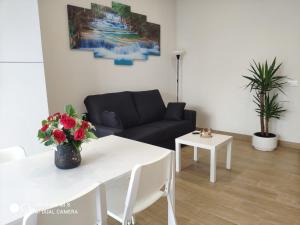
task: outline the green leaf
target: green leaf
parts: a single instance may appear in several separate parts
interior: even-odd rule
[[[275,74],[281,66],[282,64],[281,62],[276,68],[272,70],[272,75],[276,75]]]
[[[66,105],[65,107],[65,111],[68,115],[73,117],[74,116],[76,115],[76,112],[73,106],[69,104],[70,105]]]
[[[278,71],[282,64],[281,63],[277,65],[276,64],[276,59],[275,57],[270,66],[269,65],[267,61],[264,63],[256,63],[253,59],[253,64],[250,64],[250,68],[249,71],[251,74],[251,76],[242,76],[245,78],[250,82],[245,86],[250,88],[250,91],[255,90],[265,94],[273,89],[276,89],[283,93],[283,88],[286,83],[287,76],[280,76],[276,75],[277,70]]]
[[[84,113],[83,115],[82,113],[80,119],[83,120],[87,121],[87,114]]]
[[[40,139],[44,139],[46,136],[46,134],[40,130],[38,132],[38,138]]]
[[[92,132],[87,132],[86,135],[87,138],[96,139],[98,139],[97,135],[96,137],[95,134]]]
[[[59,122],[58,121],[54,121],[52,124],[52,126],[58,128]]]
[[[76,141],[74,140],[70,142],[75,148],[79,153],[81,149],[81,147],[82,141]]]
[[[268,93],[265,97],[265,108],[264,115],[267,120],[271,119],[272,118],[280,119],[282,113],[286,111],[279,103],[277,100],[278,94],[274,94],[273,96],[270,96]]]
[[[45,132],[46,136],[51,136],[52,132],[52,131],[53,130],[49,129]]]
[[[43,120],[42,122],[42,126],[46,125],[48,122],[47,120]]]
[[[54,144],[54,141],[51,139],[50,139],[44,143],[46,145],[44,146],[49,146]]]

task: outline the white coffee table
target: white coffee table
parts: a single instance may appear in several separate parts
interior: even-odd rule
[[[232,140],[233,140],[232,136],[230,136],[218,134],[213,133],[211,138],[206,138],[202,137],[201,138],[199,134],[194,134],[190,133],[177,138],[176,137],[175,143],[176,141],[176,172],[180,172],[181,170],[181,144],[186,145],[193,146],[194,148],[194,161],[198,161],[199,159],[199,148],[205,149],[210,151],[210,182],[215,182],[216,180],[216,158],[217,150],[221,147],[225,145],[227,146],[227,154],[226,167],[227,169],[231,169],[231,158]]]

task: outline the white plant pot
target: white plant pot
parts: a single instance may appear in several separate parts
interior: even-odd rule
[[[278,137],[276,134],[275,137],[262,137],[255,135],[258,133],[254,133],[252,137],[252,146],[256,149],[262,151],[272,151],[276,149],[278,145]]]

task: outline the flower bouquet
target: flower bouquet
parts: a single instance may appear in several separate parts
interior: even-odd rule
[[[55,152],[55,165],[59,168],[63,169],[67,169],[74,168],[80,165],[81,159],[80,151],[82,143],[87,142],[91,139],[95,139],[98,138],[94,135],[93,130],[94,128],[90,122],[86,121],[84,115],[78,115],[72,105],[67,105],[65,108],[65,113],[56,113],[48,117],[48,119],[42,121],[42,128],[38,132],[38,137],[45,146],[49,146],[53,145],[57,148]]]

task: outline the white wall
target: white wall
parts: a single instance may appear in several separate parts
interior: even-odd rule
[[[127,90],[144,90],[157,88],[161,91],[165,101],[174,100],[175,96],[175,60],[172,54],[176,46],[175,17],[175,9],[176,5],[174,0],[137,0],[117,1],[130,5],[133,12],[147,15],[148,21],[161,25],[161,57],[149,57],[149,60],[140,62],[135,61],[133,66],[115,66],[112,60],[102,59],[95,59],[92,53],[83,51],[70,50],[68,37],[67,4],[89,8],[91,3],[96,3],[108,6],[111,6],[111,0],[95,0],[91,1],[79,0],[39,0],[43,49],[45,64],[45,69],[50,112],[62,111],[64,106],[69,103],[73,104],[79,111],[84,112],[85,108],[83,102],[85,96],[92,94],[103,93]]]
[[[41,129],[41,121],[47,118],[48,114],[47,96],[46,96],[44,72],[43,63],[8,63],[2,64],[0,62],[0,138],[0,149],[11,146],[18,145],[24,147],[28,155],[47,149],[39,141],[37,137],[38,129]]]
[[[249,1],[233,0],[177,0],[177,46],[186,50],[186,54],[183,60],[183,99],[198,111],[198,127],[211,127],[218,130],[247,134],[251,134],[259,129],[259,120],[254,111],[254,105],[248,90],[243,89],[247,81],[240,76],[246,74],[249,67],[249,62],[253,59],[260,61],[267,59],[272,60],[276,55],[279,61],[283,62],[281,73],[295,79],[300,80],[300,0],[253,0]],[[272,122],[272,131],[280,134],[282,140],[300,143],[300,87],[287,87],[286,92],[287,96],[281,99],[290,101],[286,104],[288,111],[281,120]]]
[[[41,126],[41,120],[48,117],[48,109],[42,52],[40,30],[37,0],[0,0],[0,141],[0,148],[19,145],[25,148],[27,154],[33,154],[45,149],[39,142],[37,137],[37,133]]]
[[[41,44],[40,25],[39,21],[38,8],[37,0],[0,0],[0,26],[1,30],[0,35],[0,62],[42,62],[43,60]]]
[[[83,52],[69,49],[68,30],[66,6],[68,4],[89,8],[91,2],[111,6],[111,0],[84,1],[80,0],[39,0],[44,58],[50,112],[61,111],[66,104],[71,103],[82,112],[86,110],[83,104],[84,97],[90,94],[129,90],[143,90],[157,88],[161,90],[165,101],[175,100],[175,60],[171,53],[176,47],[186,49],[186,54],[183,60],[182,100],[188,102],[188,107],[196,109],[198,113],[197,125],[201,127],[211,127],[215,129],[246,134],[251,134],[259,129],[259,124],[249,92],[243,88],[247,81],[241,77],[247,70],[252,59],[259,61],[267,59],[271,61],[275,55],[279,61],[283,62],[282,73],[288,75],[292,78],[300,80],[300,15],[297,11],[300,7],[300,2],[296,0],[254,0],[250,1],[232,0],[177,0],[177,11],[173,0],[124,0],[119,2],[131,5],[132,11],[147,15],[150,22],[161,24],[161,39],[162,57],[150,57],[148,61],[142,62],[136,61],[133,66],[126,67],[113,65],[113,60],[95,59],[90,52]],[[299,130],[300,120],[300,87],[286,87],[286,95],[281,99],[288,100],[286,106],[289,110],[280,121],[273,121],[271,125],[272,131],[280,134],[282,140],[300,142],[300,134]]]

